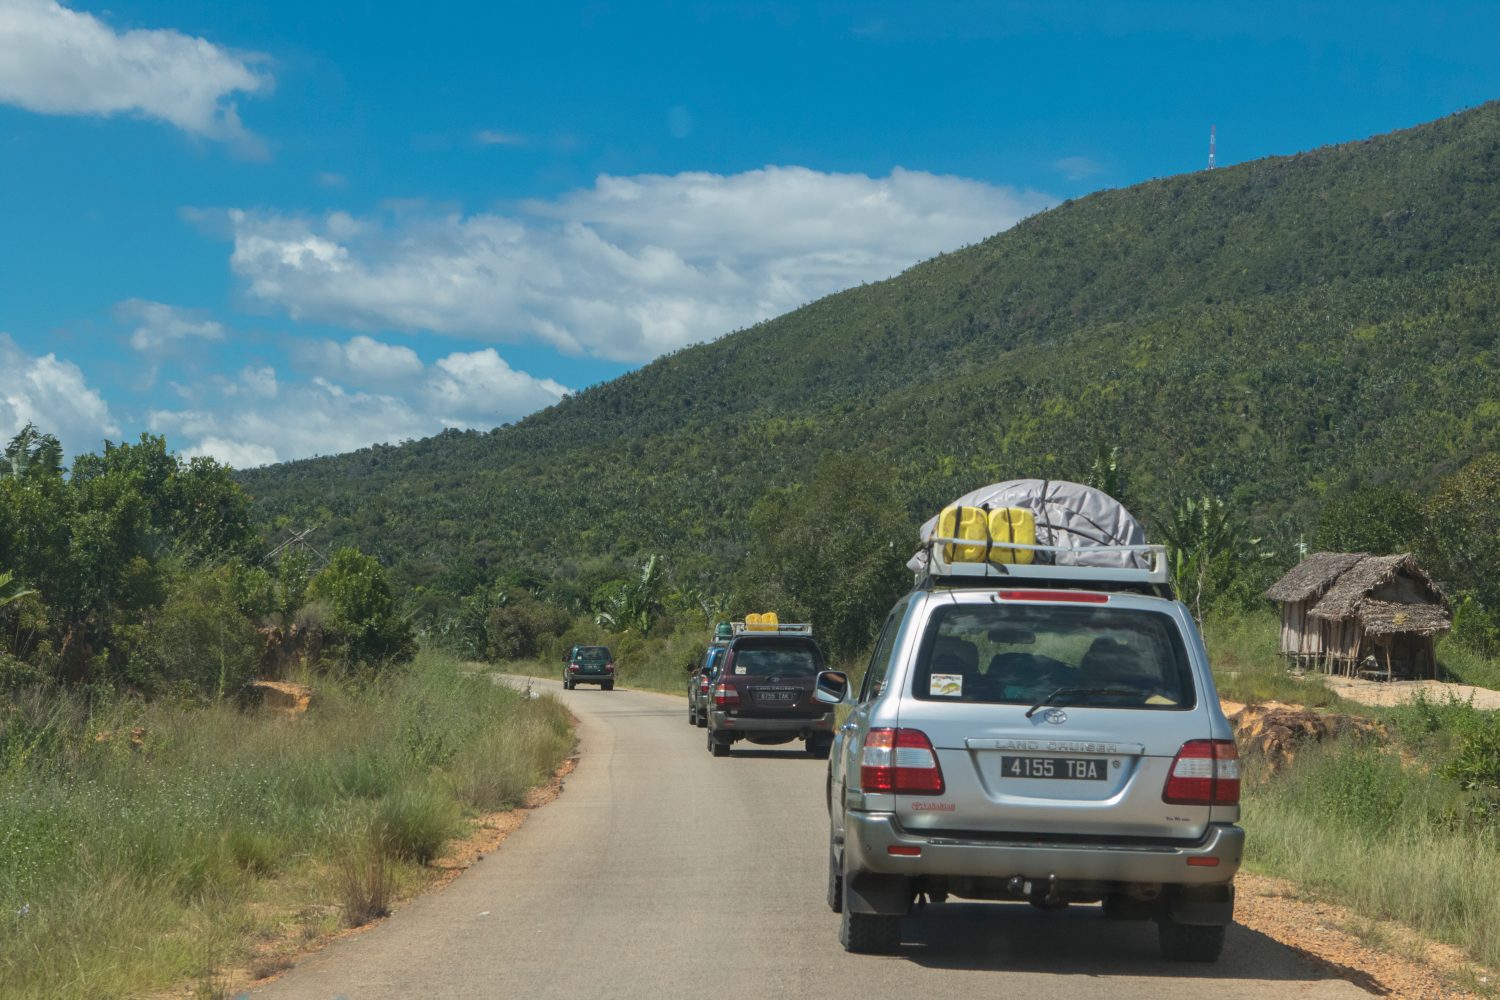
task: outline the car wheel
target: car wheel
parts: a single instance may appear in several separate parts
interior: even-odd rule
[[[841,913],[840,940],[845,950],[852,953],[873,954],[890,954],[898,951],[901,941],[901,916],[897,915],[853,913],[845,906]]]
[[[812,757],[825,760],[829,758],[832,746],[832,736],[827,734],[814,734],[806,740],[806,752]]]
[[[611,681],[602,682],[601,686],[602,690],[607,691],[612,691],[614,688],[614,683],[611,679]]]
[[[565,690],[572,690],[574,686],[572,682],[568,679],[564,678],[563,682],[563,686]]]
[[[708,718],[704,711],[699,710],[697,717],[697,726],[701,728],[707,728],[708,724]]]
[[[690,726],[696,726],[698,723],[696,704],[690,703],[688,711],[688,721]]]
[[[711,753],[715,757],[727,757],[730,751],[731,742],[727,740],[720,740],[713,731],[709,731],[707,735],[708,747]]]
[[[1217,961],[1223,949],[1226,929],[1223,925],[1191,925],[1179,923],[1167,917],[1160,919],[1158,930],[1160,949],[1164,958],[1173,961],[1207,963]]]

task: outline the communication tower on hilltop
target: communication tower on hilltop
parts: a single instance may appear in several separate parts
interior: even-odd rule
[[[1207,169],[1211,170],[1215,169],[1216,163],[1216,125],[1211,125],[1208,158]]]

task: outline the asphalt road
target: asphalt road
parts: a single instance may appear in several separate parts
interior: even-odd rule
[[[663,695],[584,688],[569,693],[542,681],[580,718],[581,760],[557,801],[535,812],[502,846],[445,889],[418,899],[369,932],[336,942],[253,995],[268,998],[585,998],[896,997],[1019,996],[1029,998],[1332,998],[1368,997],[1365,991],[1314,966],[1274,941],[1239,926],[1231,930],[1223,959],[1214,966],[1181,966],[1158,959],[1154,924],[1106,922],[1092,905],[1046,914],[1023,904],[942,904],[907,919],[898,956],[851,956],[837,942],[838,917],[824,905],[826,824],[823,796],[826,764],[787,748],[737,750],[730,758],[711,758],[701,730],[687,726],[684,700]]]

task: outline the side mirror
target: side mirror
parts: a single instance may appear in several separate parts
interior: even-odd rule
[[[818,674],[815,681],[814,699],[822,704],[835,705],[843,704],[848,700],[849,692],[849,683],[847,675],[841,672],[829,670]]]

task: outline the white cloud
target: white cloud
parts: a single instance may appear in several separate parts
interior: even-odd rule
[[[265,57],[232,52],[202,39],[171,30],[115,30],[93,15],[68,9],[54,0],[0,0],[0,101],[39,113],[108,115],[132,113],[165,121],[190,134],[254,146],[254,141],[241,124],[232,95],[257,93],[271,88],[271,77],[263,68]]]
[[[479,129],[474,134],[474,140],[482,145],[522,146],[527,144],[527,139],[523,136],[492,129]]]
[[[174,446],[189,456],[206,453],[237,468],[347,451],[376,443],[429,436],[444,428],[492,427],[556,402],[569,390],[561,384],[511,369],[494,349],[449,354],[428,367],[408,348],[383,344],[368,337],[356,337],[344,344],[325,342],[300,350],[296,360],[316,372],[309,381],[282,380],[271,367],[245,368],[236,379],[216,379],[183,410],[154,410],[147,416],[151,430],[169,435]]]
[[[235,240],[230,264],[252,299],[286,309],[295,319],[373,330],[427,331],[501,341],[537,339],[564,351],[635,363],[776,315],[841,288],[888,277],[929,256],[987,237],[1048,204],[1045,196],[956,177],[896,169],[887,178],[825,173],[798,167],[769,167],[736,175],[697,173],[598,178],[594,186],[551,201],[527,201],[516,214],[427,215],[407,210],[368,220],[337,214],[311,218],[239,211],[228,213]]]
[[[8,440],[28,423],[34,423],[42,432],[55,434],[62,442],[68,455],[96,450],[104,437],[118,438],[120,430],[100,394],[88,386],[81,370],[74,364],[49,353],[38,357],[29,355],[8,335],[0,333],[0,439]]]
[[[118,303],[114,309],[115,317],[121,322],[136,325],[130,337],[130,344],[138,352],[150,354],[163,354],[177,342],[192,338],[218,341],[224,339],[224,330],[221,324],[210,319],[201,312],[140,299],[130,299]]]
[[[1103,172],[1103,166],[1091,158],[1084,156],[1069,156],[1057,160],[1054,164],[1055,169],[1062,173],[1067,180],[1076,181]]]

